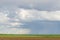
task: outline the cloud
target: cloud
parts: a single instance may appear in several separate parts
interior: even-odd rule
[[[26,29],[22,28],[19,29],[15,28],[3,28],[3,30],[0,30],[0,34],[28,34],[32,31],[30,29]],[[5,31],[4,32],[4,30],[5,30]]]
[[[8,17],[6,16],[1,12],[0,13],[0,23],[4,23],[8,22]]]
[[[56,21],[60,21],[60,11],[40,11],[33,9],[29,10],[31,9],[20,9],[16,12],[19,18],[26,21],[39,20],[43,20]]]
[[[26,21],[35,20],[37,18],[38,20],[38,11],[36,10],[28,10],[24,9],[20,9],[16,11],[16,13],[18,17],[19,18],[24,21],[25,20]]]
[[[21,24],[17,22],[13,23],[10,23],[10,25],[15,26],[17,26]]]
[[[3,12],[4,9],[2,10],[2,12],[0,12],[0,25],[1,27],[0,27],[0,33],[2,33],[2,34],[30,34],[30,33],[38,33],[38,31],[39,31],[39,34],[41,34],[41,33],[59,33],[59,32],[57,32],[58,30],[57,26],[58,26],[58,23],[55,24],[54,23],[53,21],[60,21],[60,11],[40,11],[40,10],[36,10],[36,9],[24,9],[24,8],[16,8],[15,11],[13,7],[11,8],[9,7],[10,9],[7,8],[8,11],[8,13],[5,12]],[[44,25],[44,26],[42,26],[43,28],[42,30],[39,30],[39,29],[41,29],[41,25]],[[47,22],[44,23],[44,21],[52,21],[52,22],[49,22],[47,23]],[[37,31],[37,32],[34,32],[34,31]],[[41,21],[43,21],[42,23]],[[51,31],[52,29],[53,31]],[[5,11],[7,11],[5,10]],[[13,16],[11,17],[11,16]],[[37,26],[39,26],[37,27]],[[50,28],[52,28],[50,29]],[[39,21],[38,21],[39,20]],[[30,23],[30,24],[29,23]],[[55,25],[55,26],[54,25]],[[22,29],[21,29],[22,28]],[[38,29],[39,28],[39,29]],[[57,29],[56,29],[57,28]],[[38,29],[38,30],[37,29]],[[54,30],[53,30],[54,29]]]
[[[10,29],[8,33],[11,34],[29,34],[30,33],[30,29],[26,29],[22,28],[19,29],[15,28],[11,28],[11,32]]]
[[[29,29],[20,29],[20,31],[17,31],[19,35],[20,34],[30,34],[31,32],[31,30]]]
[[[59,32],[59,29],[57,27],[59,27],[60,25],[59,25],[60,23],[58,22],[58,23],[56,22],[56,23],[54,22],[53,21],[60,21],[60,0],[0,0],[0,33],[4,34],[5,32],[6,34],[29,34],[29,33],[38,33],[39,32],[40,35],[42,33],[43,34],[43,33],[58,33]],[[44,22],[44,21],[50,21],[50,22]],[[39,30],[37,31],[37,29]],[[43,26],[41,27],[41,26]],[[44,28],[42,29],[42,28]],[[53,29],[55,29],[53,30]],[[42,21],[42,22],[41,22]],[[52,22],[51,22],[52,21]],[[29,29],[28,28],[29,28]],[[51,29],[50,29],[51,28]],[[40,29],[41,29],[41,30]],[[35,31],[35,32],[34,32]],[[36,32],[37,31],[37,32]]]
[[[45,11],[55,11],[60,10],[60,0],[8,0],[10,1],[6,0],[0,0],[0,3],[1,7],[8,6],[9,7],[10,6],[14,6],[20,8],[31,9],[35,9]]]
[[[18,18],[17,19],[15,15],[14,18],[10,18],[7,13],[5,14],[6,13],[2,11],[1,13],[0,11],[0,34],[29,34],[31,30],[27,28],[23,28],[20,26],[24,24],[21,22],[20,21]],[[18,26],[22,28],[17,28]],[[10,12],[9,9],[8,12]],[[11,16],[11,15],[10,14],[10,16]]]
[[[59,34],[60,32],[59,33],[59,28],[60,24],[59,26],[60,22],[60,21],[43,21],[39,24],[42,25],[43,29],[42,28],[39,32],[39,34]]]

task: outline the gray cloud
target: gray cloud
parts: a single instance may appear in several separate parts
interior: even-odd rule
[[[2,0],[4,1],[1,0],[0,3],[1,6],[5,6],[3,5],[7,6],[5,5],[12,6],[16,6],[20,8],[31,9],[35,9],[44,11],[43,10],[49,11],[53,11],[60,10],[60,5],[59,7],[60,3],[60,0]]]

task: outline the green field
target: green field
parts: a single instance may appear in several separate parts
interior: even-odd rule
[[[0,34],[0,37],[60,37],[60,34]]]

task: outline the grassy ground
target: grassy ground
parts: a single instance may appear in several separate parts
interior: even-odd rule
[[[60,37],[60,34],[47,34],[49,35],[45,34],[0,34],[0,37]]]
[[[44,34],[0,34],[0,40],[60,40],[60,34],[48,34],[50,35]]]

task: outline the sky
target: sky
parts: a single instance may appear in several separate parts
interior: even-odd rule
[[[60,0],[0,0],[0,34],[60,34]]]

